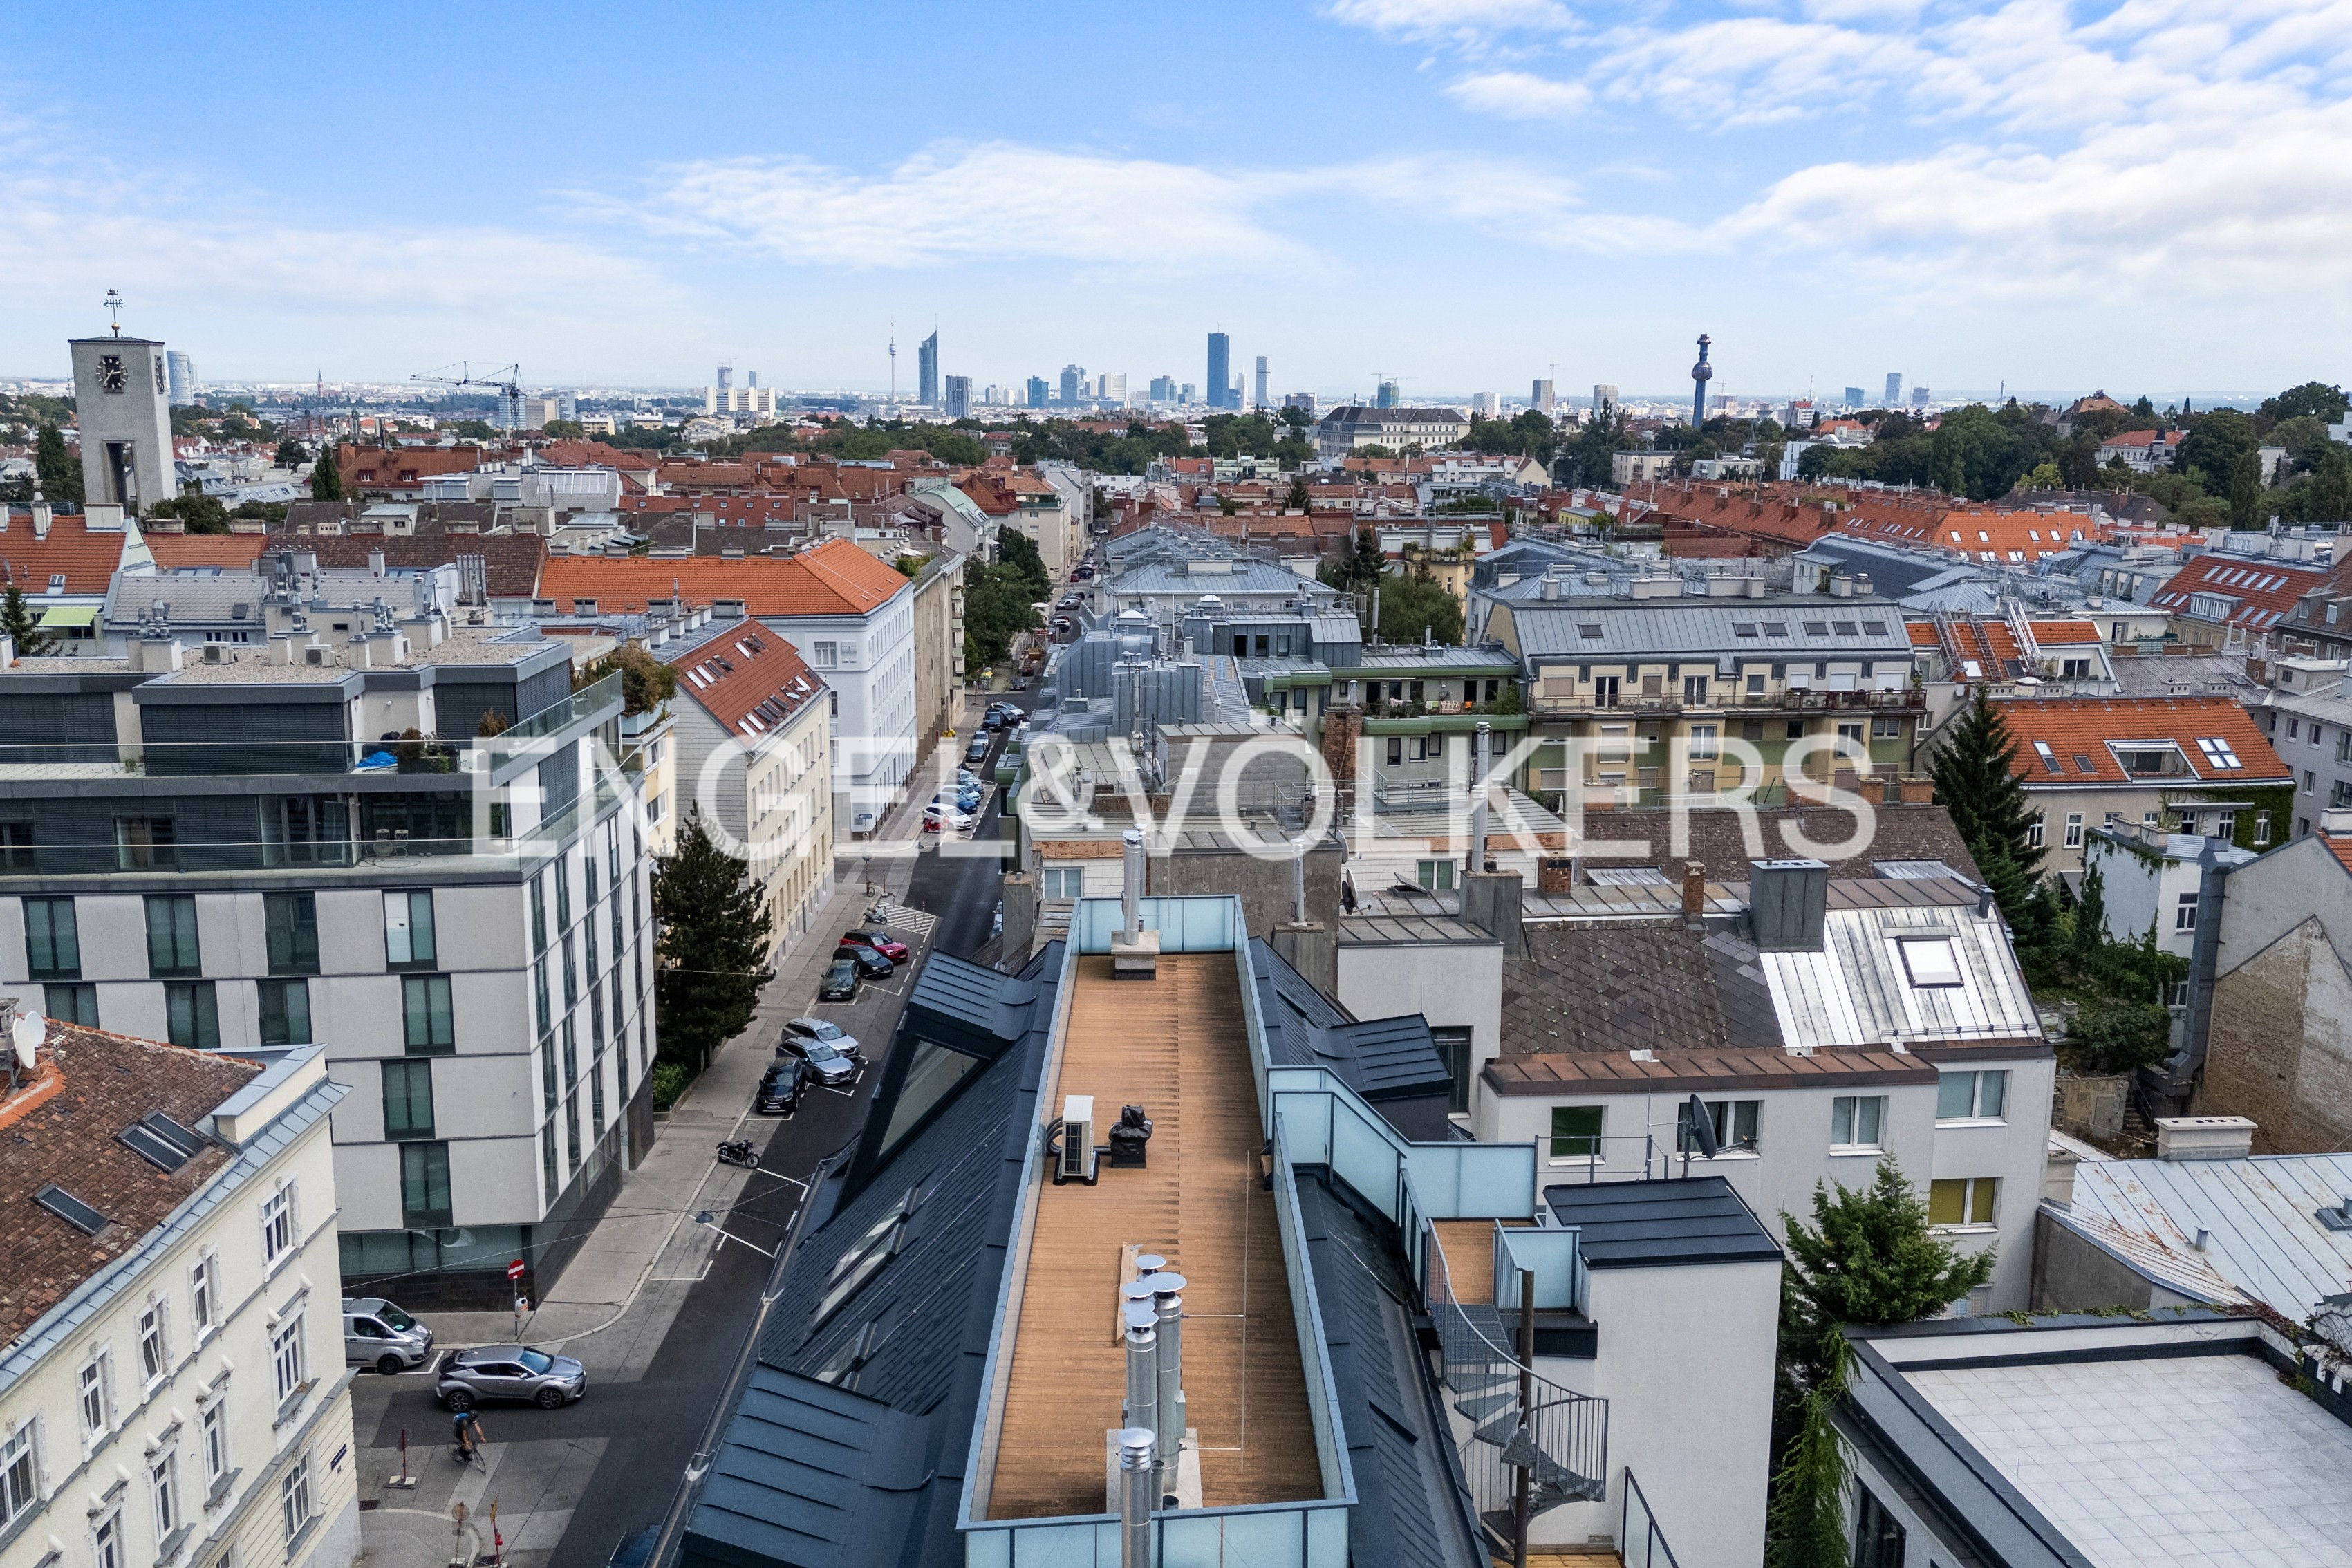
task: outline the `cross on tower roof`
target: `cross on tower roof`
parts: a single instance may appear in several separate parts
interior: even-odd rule
[[[110,289],[103,302],[110,313],[112,334],[117,337],[121,336],[119,315],[123,301],[116,290]]]

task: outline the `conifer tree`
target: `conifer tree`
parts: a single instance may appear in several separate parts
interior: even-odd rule
[[[49,652],[54,645],[54,637],[40,630],[19,586],[11,583],[0,603],[0,630],[5,630],[12,639],[17,658],[36,657]]]
[[[2031,842],[2031,827],[2034,816],[2028,806],[2022,783],[2013,770],[2017,750],[2001,718],[1979,685],[1967,711],[1955,723],[1929,763],[1939,797],[1979,866],[1990,876],[1989,860],[2005,858],[2030,882],[2042,858],[2042,850]]]
[[[658,861],[654,880],[653,903],[660,931],[656,948],[656,996],[660,1057],[700,1069],[716,1049],[749,1024],[761,987],[773,974],[765,965],[772,922],[760,889],[748,878],[748,862],[719,847],[697,805],[679,826],[676,853]]]
[[[312,500],[331,501],[345,499],[338,462],[339,445],[330,443],[322,446],[310,476]]]

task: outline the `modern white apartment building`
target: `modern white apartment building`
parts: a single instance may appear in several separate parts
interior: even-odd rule
[[[264,1065],[20,1015],[27,1040],[0,1093],[0,1249],[8,1280],[0,1300],[0,1563],[8,1568],[349,1568],[360,1544],[352,1422],[336,1282],[336,1193],[330,1113],[346,1091],[328,1077],[323,1050],[308,1046]]]
[[[509,1261],[523,1258],[527,1295],[539,1296],[650,1139],[650,858],[636,816],[635,780],[613,760],[622,697],[617,676],[573,691],[568,647],[530,629],[455,628],[435,619],[331,642],[297,632],[251,650],[137,639],[124,659],[22,660],[0,679],[0,992],[53,1017],[205,1050],[267,1058],[315,1043],[347,1094],[333,1114],[343,1283],[394,1277],[410,1304],[504,1305]]]

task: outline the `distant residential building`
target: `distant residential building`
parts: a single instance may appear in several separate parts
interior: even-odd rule
[[[338,1194],[329,1114],[350,1090],[328,1079],[322,1048],[307,1045],[266,1064],[35,1016],[31,1041],[0,1083],[0,1119],[9,1147],[0,1172],[0,1249],[10,1277],[0,1315],[0,1542],[10,1564],[116,1568],[131,1563],[283,1564],[288,1568],[348,1568],[361,1551],[359,1475],[335,1254]],[[54,928],[37,927],[32,951],[55,957]]]
[[[1178,385],[1174,378],[1165,375],[1152,377],[1149,384],[1149,399],[1155,404],[1174,402],[1178,395]]]
[[[1554,413],[1556,398],[1554,380],[1545,378],[1537,378],[1532,382],[1530,401],[1532,407],[1549,416]]]
[[[1082,367],[1075,364],[1066,364],[1059,374],[1059,401],[1065,407],[1075,407],[1084,395],[1085,373]]]
[[[938,331],[934,331],[918,345],[918,402],[925,406],[937,406],[940,401],[940,390]]]
[[[1361,447],[1379,445],[1395,453],[1412,446],[1430,449],[1454,445],[1468,433],[1468,423],[1455,408],[1405,408],[1391,405],[1375,408],[1349,404],[1333,409],[1319,421],[1315,430],[1318,455],[1327,459],[1342,458]]]
[[[933,740],[961,723],[967,675],[963,640],[965,571],[969,557],[944,549],[929,556],[916,575],[913,611],[916,697],[915,731],[918,758]]]
[[[2085,875],[2096,866],[2103,886],[2103,931],[2112,940],[2135,943],[2151,936],[2158,949],[2184,960],[2191,958],[2200,923],[2206,865],[2218,865],[2234,869],[2254,859],[2257,852],[2207,835],[2177,832],[2115,819],[2087,829],[2083,848]]]
[[[1100,373],[1096,380],[1095,394],[1099,400],[1124,405],[1128,395],[1128,376],[1122,373]]]
[[[1226,407],[1227,390],[1231,384],[1230,364],[1230,338],[1225,332],[1210,332],[1207,337],[1206,369],[1205,384],[1209,390],[1212,407]]]
[[[561,401],[553,395],[526,396],[520,400],[520,406],[522,427],[531,429],[543,429],[562,417],[562,406]]]
[[[971,404],[970,377],[961,375],[950,375],[944,378],[945,412],[951,418],[959,419],[970,416]]]
[[[721,390],[731,389],[733,373],[732,366],[723,363],[717,366],[715,374],[715,385]]]
[[[2294,835],[2311,833],[2325,811],[2352,809],[2352,694],[2346,690],[2347,665],[2340,660],[2290,658],[2269,661],[2270,689],[2250,704],[2253,719],[2296,780]]]
[[[1913,387],[1911,401],[1914,408],[1925,408],[1932,399],[1932,394],[1929,388],[1924,385]]]
[[[1042,376],[1031,376],[1026,379],[1025,387],[1026,405],[1032,408],[1043,408],[1048,405],[1050,389],[1047,382]]]
[[[1471,398],[1471,410],[1474,416],[1490,419],[1496,417],[1500,413],[1502,402],[1500,394],[1488,392],[1474,393]]]
[[[1294,393],[1284,395],[1283,406],[1286,408],[1297,408],[1310,416],[1315,414],[1318,405],[1316,395],[1310,393]]]
[[[1626,485],[1664,479],[1672,475],[1677,455],[1670,451],[1619,451],[1612,454],[1612,483],[1621,489]]]
[[[1592,390],[1592,408],[1596,413],[1602,408],[1621,405],[1619,388],[1615,384],[1595,384]]]
[[[1181,388],[1178,402],[1184,405],[1192,405],[1199,401],[1198,388],[1194,384],[1185,383]]]
[[[1790,440],[1783,444],[1780,458],[1775,477],[1782,482],[1795,481],[1800,476],[1802,454],[1822,443],[1801,440]]]
[[[1761,479],[1762,459],[1748,458],[1707,458],[1695,459],[1691,466],[1691,479],[1702,482],[1742,482]]]

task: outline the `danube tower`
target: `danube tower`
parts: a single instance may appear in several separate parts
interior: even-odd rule
[[[1698,359],[1692,368],[1691,374],[1694,384],[1693,424],[1695,428],[1703,425],[1706,417],[1708,382],[1715,373],[1708,362],[1710,340],[1707,334],[1702,332],[1697,339]]]

